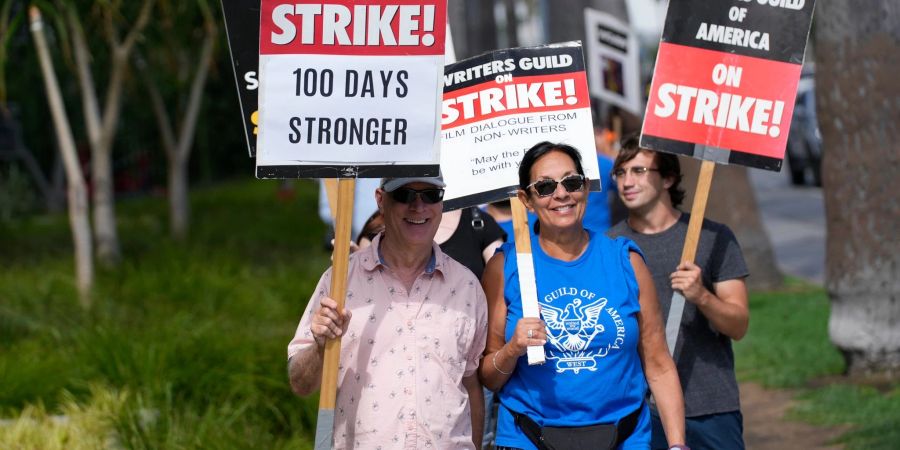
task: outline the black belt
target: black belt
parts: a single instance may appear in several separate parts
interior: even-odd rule
[[[514,422],[533,443],[541,450],[553,448],[544,444],[544,433],[541,426],[525,414],[519,413],[503,405],[514,417]],[[610,448],[616,448],[622,443],[629,438],[634,431],[643,409],[644,405],[643,402],[637,409],[620,420],[615,426],[616,432],[615,439]],[[583,427],[571,427],[573,431]]]

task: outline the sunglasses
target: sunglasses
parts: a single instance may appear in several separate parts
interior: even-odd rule
[[[392,198],[399,203],[408,204],[413,203],[418,195],[425,204],[435,204],[442,201],[444,194],[444,189],[432,188],[418,190],[405,187],[401,187],[389,193]]]
[[[536,193],[541,197],[546,197],[552,195],[556,190],[558,184],[562,184],[564,189],[569,193],[573,193],[583,190],[585,183],[585,176],[578,174],[567,176],[560,180],[546,179],[538,180],[526,187],[528,188],[533,188]]]

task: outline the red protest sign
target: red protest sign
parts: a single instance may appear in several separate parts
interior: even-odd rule
[[[727,55],[709,50],[664,43],[660,48],[655,83],[651,91],[654,99],[648,112],[644,133],[658,137],[704,144],[779,159],[783,157],[801,66],[797,65],[737,55]]]
[[[649,149],[712,159],[694,147],[711,147],[727,150],[715,160],[779,171],[783,160],[814,2],[802,0],[774,2],[671,0],[660,45],[641,136],[641,145]]]
[[[446,93],[443,100],[442,128],[447,129],[511,114],[539,113],[591,107],[588,98],[575,89],[587,84],[584,72],[520,77],[502,86],[486,89],[482,86],[478,85]]]

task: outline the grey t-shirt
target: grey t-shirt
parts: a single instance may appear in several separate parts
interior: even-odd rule
[[[730,338],[716,331],[694,304],[686,300],[675,352],[676,363],[684,394],[686,416],[691,417],[740,410],[739,394],[734,371],[734,357]],[[683,212],[677,223],[665,231],[655,234],[641,234],[630,228],[625,220],[606,231],[610,237],[624,236],[633,240],[643,251],[646,263],[653,277],[664,318],[668,316],[673,292],[669,276],[677,268],[682,253],[690,215]],[[704,219],[695,262],[702,269],[703,283],[708,290],[713,291],[713,283],[746,277],[749,273],[740,248],[734,235],[728,226]]]

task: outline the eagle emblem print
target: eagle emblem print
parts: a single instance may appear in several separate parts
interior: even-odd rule
[[[586,289],[580,289],[573,287],[563,287],[545,295],[541,304],[541,314],[546,326],[548,339],[547,360],[555,362],[555,369],[559,374],[570,370],[576,374],[583,370],[598,371],[598,359],[606,357],[612,350],[617,350],[624,344],[625,328],[617,310],[612,307],[607,307],[608,300]]]

